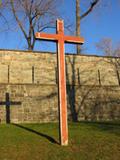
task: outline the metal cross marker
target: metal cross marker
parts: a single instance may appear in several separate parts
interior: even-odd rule
[[[58,52],[57,56],[58,68],[59,86],[59,103],[60,125],[60,141],[61,145],[68,145],[68,132],[67,115],[67,108],[66,91],[66,80],[65,63],[64,45],[64,43],[65,43],[84,44],[84,39],[79,37],[69,36],[64,35],[64,24],[63,20],[57,20],[57,34],[53,34],[41,33],[37,32],[35,36],[36,36],[37,39],[53,41],[57,42]]]
[[[6,93],[6,101],[0,102],[0,105],[6,105],[6,123],[10,123],[10,106],[13,105],[21,105],[21,102],[16,102],[10,101],[9,93]]]

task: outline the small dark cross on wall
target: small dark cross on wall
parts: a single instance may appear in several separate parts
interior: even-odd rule
[[[15,102],[11,101],[10,102],[10,98],[9,93],[6,93],[6,100],[2,102],[0,102],[0,105],[5,105],[6,107],[6,123],[10,123],[10,106],[13,105],[21,105],[21,102],[19,102],[13,101]]]

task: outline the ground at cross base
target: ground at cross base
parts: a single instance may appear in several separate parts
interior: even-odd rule
[[[0,124],[0,160],[119,160],[120,158],[120,122],[114,122],[104,123],[106,122],[98,123],[81,122],[79,123],[69,123],[69,147],[61,147],[58,143],[57,145],[58,139],[58,123],[52,124],[18,124],[20,125],[12,124],[8,125]]]

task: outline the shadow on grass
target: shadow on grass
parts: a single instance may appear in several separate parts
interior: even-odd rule
[[[114,134],[118,136],[120,136],[120,122],[87,122],[83,121],[85,122],[81,122],[79,123],[87,125],[93,128],[94,130],[94,128],[100,130],[98,131],[105,132],[103,131]]]
[[[57,144],[59,144],[55,139],[47,135],[34,130],[30,128],[28,128],[19,124],[12,123],[12,125],[16,126],[17,127],[21,128],[30,132],[40,136],[44,138],[45,138],[52,143]]]

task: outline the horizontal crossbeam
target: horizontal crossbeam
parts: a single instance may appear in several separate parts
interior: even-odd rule
[[[37,32],[35,35],[36,39],[43,40],[49,40],[52,41],[50,40],[57,41],[58,41],[59,37],[59,35],[53,34],[41,33]]]
[[[41,33],[37,32],[35,35],[36,39],[43,40],[52,41],[50,40],[55,41],[63,40],[66,44],[67,43],[82,44],[84,43],[84,38],[80,37],[70,36],[64,36],[66,35],[61,36],[60,34],[55,34]]]
[[[2,101],[4,102],[0,102],[0,105],[21,105],[21,102],[11,102],[13,101],[9,102],[10,101],[6,102]]]

